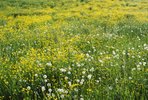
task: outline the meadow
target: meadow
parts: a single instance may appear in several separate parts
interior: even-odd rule
[[[148,100],[148,0],[0,0],[0,100]]]

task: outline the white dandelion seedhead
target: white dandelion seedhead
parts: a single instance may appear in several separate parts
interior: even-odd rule
[[[51,85],[51,83],[47,83],[47,86],[50,87]]]
[[[68,72],[69,76],[71,73],[69,70]]]
[[[82,79],[81,78],[81,82],[84,82],[86,80]]]
[[[65,80],[68,80],[68,77],[66,75]]]
[[[66,72],[66,69],[62,68],[59,70],[62,72]]]
[[[82,74],[85,74],[86,72],[87,71],[82,71]]]
[[[82,81],[80,83],[82,86],[84,82]]]
[[[129,77],[129,80],[133,79],[131,78],[133,77]]]
[[[47,82],[47,79],[43,80],[46,82]]]
[[[80,84],[82,85],[83,84],[85,80],[83,79],[81,79]]]
[[[80,67],[81,67],[81,64],[77,63],[77,66]]]
[[[46,65],[50,67],[51,65],[52,67],[52,63],[50,62],[49,61]]]
[[[50,87],[48,90],[51,94],[52,90]]]
[[[29,86],[27,86],[27,90],[31,90],[31,87]]]
[[[80,100],[84,100],[84,98],[80,98]]]
[[[42,86],[41,89],[43,93],[46,89],[45,86]]]
[[[58,92],[63,93],[64,93],[64,89],[57,89]]]
[[[71,82],[70,81],[68,82],[69,86],[71,86]]]
[[[118,83],[118,78],[117,79],[116,77],[115,82]]]
[[[51,95],[51,93],[47,93],[47,96],[50,97]]]
[[[79,84],[80,80],[79,79],[76,80]]]
[[[135,71],[136,69],[137,68],[132,68],[132,71]]]
[[[64,97],[63,93],[60,97],[63,98],[64,98]]]
[[[148,44],[145,44],[143,45],[145,50],[148,50]]]
[[[46,79],[47,77],[47,75],[43,75],[43,78]]]
[[[90,70],[92,72],[96,70],[92,67]]]
[[[38,74],[35,74],[35,77],[38,77]]]
[[[97,80],[95,81],[98,83],[101,81]]]
[[[89,57],[91,56],[87,53],[86,56]]]
[[[146,66],[146,62],[143,62],[143,66]]]
[[[52,93],[52,97],[55,97],[55,95],[56,94]]]
[[[90,80],[92,77],[92,75],[90,74],[86,77]]]
[[[111,86],[108,87],[110,91],[111,90],[114,88]]]

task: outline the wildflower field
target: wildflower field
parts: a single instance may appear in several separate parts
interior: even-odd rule
[[[148,100],[148,0],[0,0],[0,100]]]

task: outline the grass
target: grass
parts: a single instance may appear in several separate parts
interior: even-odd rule
[[[116,0],[98,0],[71,0],[73,1],[65,0],[60,1],[56,0],[37,0],[4,0],[6,1],[1,0],[0,7],[0,99],[5,100],[70,100],[112,100],[148,100],[148,31],[148,15],[147,11],[148,2],[145,0],[133,0],[129,1],[123,0],[122,1]]]

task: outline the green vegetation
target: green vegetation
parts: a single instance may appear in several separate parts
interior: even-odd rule
[[[0,99],[5,100],[147,100],[148,98],[148,11],[148,4],[147,0],[0,0]]]

